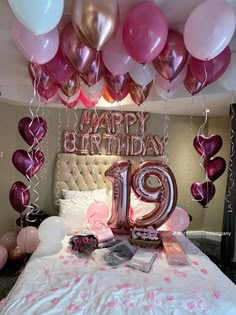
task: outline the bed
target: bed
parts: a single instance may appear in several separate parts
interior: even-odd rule
[[[182,234],[177,234],[177,238],[187,254],[189,264],[185,266],[169,266],[162,248],[157,249],[157,257],[150,272],[146,273],[129,268],[126,264],[122,264],[115,268],[107,265],[103,258],[105,249],[99,249],[93,252],[90,257],[72,253],[68,245],[69,235],[63,241],[63,248],[56,254],[49,256],[40,256],[38,250],[32,255],[16,284],[4,301],[0,305],[0,314],[9,315],[26,314],[30,315],[47,314],[99,314],[103,315],[110,314],[114,315],[137,314],[179,315],[192,314],[236,314],[236,287],[209,259]],[[110,184],[104,177],[104,171],[118,158],[113,156],[78,156],[71,154],[59,154],[55,169],[54,197],[56,202],[60,197],[63,189],[84,191],[107,188]],[[141,161],[136,159],[137,164]]]

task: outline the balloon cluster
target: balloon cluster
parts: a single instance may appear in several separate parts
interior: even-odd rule
[[[218,157],[212,157],[222,148],[222,138],[218,135],[213,134],[212,136],[206,137],[202,135],[198,136],[194,138],[193,145],[197,152],[203,156],[204,162],[204,167],[206,174],[207,181],[203,182],[194,182],[191,187],[191,192],[194,198],[204,207],[211,201],[215,194],[215,187],[213,183],[216,180],[223,174],[226,168],[226,164],[225,160],[221,157],[217,156]]]
[[[30,147],[30,150],[28,151],[21,149],[17,150],[13,153],[12,160],[14,167],[20,172],[30,181],[33,176],[37,173],[43,164],[44,160],[44,156],[42,152],[36,148],[38,144],[43,138],[47,131],[47,124],[45,120],[41,117],[36,117],[32,119],[28,117],[24,117],[19,121],[18,128],[19,132],[22,137]],[[30,199],[30,195],[29,188],[22,181],[16,181],[12,186],[10,190],[9,197],[10,202],[13,209],[22,214],[27,207],[29,203]]]
[[[236,20],[234,11],[229,4],[222,0],[206,0],[194,9],[187,20],[183,35],[177,31],[172,29],[168,30],[168,24],[165,16],[159,7],[152,1],[142,1],[134,4],[131,0],[127,0],[125,6],[121,0],[73,0],[71,22],[62,28],[59,22],[63,13],[63,0],[54,1],[34,0],[30,8],[26,1],[9,0],[10,5],[17,18],[13,26],[13,35],[17,46],[21,52],[29,61],[29,72],[38,95],[44,102],[50,102],[55,95],[59,96],[61,102],[69,108],[75,107],[80,99],[85,106],[89,108],[94,106],[103,95],[108,102],[121,101],[130,93],[132,100],[139,106],[148,97],[152,84],[158,94],[162,97],[169,91],[173,91],[183,82],[187,90],[193,95],[199,92],[208,85],[219,79],[229,66],[231,55],[228,45],[234,33]],[[61,32],[59,36],[59,27]]]

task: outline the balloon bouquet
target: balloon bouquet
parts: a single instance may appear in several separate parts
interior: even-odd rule
[[[159,7],[152,1],[144,1],[100,0],[73,0],[72,13],[64,23],[63,10],[64,0],[53,1],[34,0],[29,8],[27,1],[9,0],[10,6],[16,17],[13,24],[13,35],[16,45],[22,54],[29,62],[28,70],[38,97],[43,103],[52,102],[57,97],[67,108],[72,108],[78,104],[79,100],[88,108],[94,107],[102,96],[109,102],[121,101],[129,94],[134,103],[141,105],[149,95],[152,85],[158,95],[163,98],[167,95],[173,95],[177,87],[182,83],[193,96],[221,77],[229,66],[231,57],[231,53],[228,45],[233,35],[235,28],[235,13],[229,4],[222,0],[206,0],[193,10],[186,22],[183,35],[175,29],[168,29],[168,24],[165,16]]]
[[[32,119],[28,117],[24,117],[19,121],[18,128],[20,134],[25,141],[30,147],[28,151],[20,149],[15,151],[13,154],[12,159],[13,164],[17,170],[25,176],[30,183],[32,177],[37,173],[42,166],[44,161],[43,153],[39,150],[36,147],[46,134],[47,130],[47,122],[41,117],[36,117]],[[27,257],[26,254],[30,254],[34,252],[39,243],[38,232],[37,228],[33,226],[27,226],[22,228],[18,234],[15,232],[6,232],[0,239],[0,269],[4,266],[8,258],[13,261],[22,261]],[[12,186],[9,193],[9,198],[12,208],[19,213],[23,220],[25,210],[29,207],[30,197],[30,184],[28,188],[22,181],[16,181]]]
[[[222,138],[218,135],[213,134],[208,137],[201,135],[194,138],[193,145],[197,152],[202,156],[204,161],[203,165],[206,172],[207,181],[203,182],[194,182],[191,187],[191,192],[195,200],[199,202],[205,209],[210,201],[211,201],[215,194],[215,186],[213,182],[219,178],[224,172],[226,168],[226,164],[225,160],[221,157],[217,156],[218,157],[212,157],[222,148]]]

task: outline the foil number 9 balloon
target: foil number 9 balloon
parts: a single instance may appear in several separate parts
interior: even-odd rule
[[[110,227],[118,233],[126,233],[133,226],[143,227],[151,225],[159,228],[168,218],[175,208],[177,200],[177,188],[175,179],[173,174],[169,167],[157,161],[147,161],[142,163],[135,169],[133,174],[131,174],[131,162],[126,160],[116,162],[105,172],[105,176],[113,183],[112,213],[108,223]],[[136,218],[135,222],[129,217],[131,185],[134,192],[140,200],[150,203],[156,203],[155,209],[142,217]],[[154,177],[159,184],[155,187],[149,186],[148,181],[150,177]]]

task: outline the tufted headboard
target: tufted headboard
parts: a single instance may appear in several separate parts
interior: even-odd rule
[[[104,174],[107,169],[116,161],[123,159],[128,159],[132,162],[134,166],[146,160],[158,160],[162,161],[165,160],[165,157],[142,156],[142,157],[137,156],[127,157],[103,155],[90,155],[84,156],[73,154],[63,153],[59,153],[56,160],[55,167],[53,189],[53,198],[55,207],[57,207],[57,200],[62,197],[62,189],[71,190],[77,190],[84,191],[104,188],[111,189],[111,182],[105,178]]]

